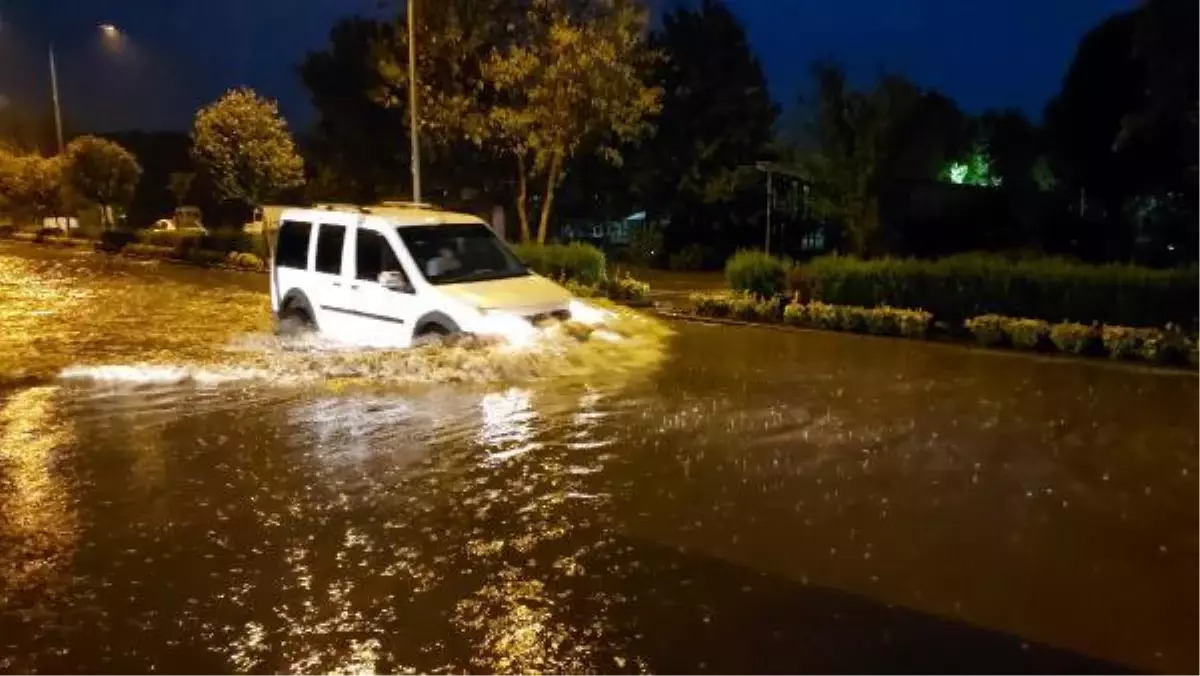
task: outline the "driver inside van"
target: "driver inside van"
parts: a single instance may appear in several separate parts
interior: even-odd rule
[[[452,249],[448,246],[444,246],[439,249],[438,256],[429,259],[426,265],[426,275],[429,277],[438,277],[458,269],[461,267],[461,263]]]

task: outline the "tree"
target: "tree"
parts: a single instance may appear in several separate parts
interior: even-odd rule
[[[763,68],[752,50],[741,23],[722,1],[706,0],[696,8],[681,7],[664,15],[661,28],[651,35],[651,46],[663,55],[654,70],[654,80],[663,87],[662,107],[655,134],[636,151],[630,165],[635,182],[634,188],[651,212],[670,220],[667,236],[671,248],[680,249],[685,243],[704,240],[711,245],[722,236],[717,230],[727,224],[732,200],[745,190],[747,178],[760,179],[755,172],[744,169],[771,155],[772,129],[780,112],[771,100]]]
[[[533,0],[526,12],[516,11],[515,3],[496,0],[457,0],[435,15],[442,31],[428,33],[434,56],[418,62],[423,97],[422,114],[427,130],[442,141],[464,137],[514,161],[517,169],[517,209],[523,239],[530,239],[527,199],[529,178],[541,175],[545,180],[537,240],[545,241],[556,192],[567,162],[581,150],[595,150],[615,163],[622,159],[617,143],[638,137],[650,129],[647,118],[658,110],[660,91],[643,83],[642,68],[651,56],[643,38],[647,15],[630,2],[614,0]],[[381,72],[393,85],[384,98],[392,102],[402,101],[399,91],[407,86],[405,54],[394,53],[381,59]],[[491,5],[503,10],[498,18],[480,19],[477,12]]]
[[[641,70],[652,59],[642,37],[647,21],[646,14],[631,3],[597,2],[573,15],[564,3],[542,0],[532,13],[533,39],[495,54],[484,71],[490,85],[498,91],[514,93],[493,107],[489,116],[494,139],[519,158],[528,151],[532,156],[534,170],[544,173],[546,183],[537,233],[538,242],[545,242],[554,196],[566,162],[583,147],[594,146],[602,156],[619,165],[623,159],[617,144],[642,137],[653,129],[648,120],[660,110],[661,89],[644,84]]]
[[[397,110],[393,110],[373,96],[385,83],[373,61],[376,52],[393,53],[400,49],[394,26],[373,20],[355,17],[341,21],[331,29],[328,46],[324,50],[310,52],[297,68],[318,116],[310,145],[310,158],[316,164],[314,189],[340,194],[343,198],[368,202],[398,193],[409,166],[408,138],[405,113],[408,99],[396,102]]]
[[[111,225],[111,208],[125,209],[133,198],[142,170],[134,156],[121,146],[111,141],[93,136],[83,136],[72,140],[65,150],[64,167],[66,182],[76,195],[100,207],[101,221],[106,228]]]
[[[5,205],[18,219],[39,220],[49,216],[60,215],[64,203],[63,194],[63,161],[58,157],[46,158],[36,154],[16,155],[0,150],[0,204]]]
[[[183,206],[189,195],[195,178],[195,172],[173,172],[169,175],[168,188],[175,200],[177,208]]]
[[[1114,148],[1120,154],[1140,154],[1149,160],[1144,168],[1151,174],[1145,177],[1170,190],[1195,189],[1197,166],[1198,82],[1200,78],[1196,56],[1200,18],[1200,5],[1189,0],[1147,0],[1138,11],[1132,35],[1132,57],[1145,84],[1135,105],[1123,115]]]
[[[1058,95],[1048,104],[1045,115],[1047,137],[1053,171],[1073,191],[1082,191],[1094,201],[1107,204],[1110,211],[1115,212],[1119,204],[1130,191],[1128,168],[1122,166],[1113,150],[1124,116],[1138,105],[1143,84],[1132,59],[1132,42],[1137,23],[1137,13],[1125,12],[1109,18],[1087,33],[1081,40]]]
[[[263,204],[285,190],[299,186],[304,182],[304,164],[275,102],[261,97],[248,88],[229,90],[225,95],[196,114],[192,135],[194,161],[207,172],[219,194],[226,199],[239,201],[254,206]]]

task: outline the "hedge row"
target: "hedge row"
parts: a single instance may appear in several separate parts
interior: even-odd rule
[[[784,321],[788,324],[810,328],[831,329],[877,335],[923,338],[927,335],[933,316],[922,310],[914,310],[884,306],[869,308],[854,306],[836,306],[815,301],[806,304],[792,303],[784,308]]]
[[[838,305],[924,307],[939,320],[958,323],[975,316],[991,314],[1047,320],[1139,326],[1160,326],[1170,323],[1194,326],[1200,299],[1197,268],[1160,270],[1127,265],[1088,265],[1050,258],[1014,262],[997,256],[970,254],[936,260],[898,259],[859,260],[847,257],[822,257],[804,266],[801,283],[812,299]]]
[[[264,260],[255,254],[243,252],[224,252],[195,248],[182,251],[175,247],[151,244],[130,243],[121,248],[120,253],[136,257],[175,260],[183,260],[202,265],[222,265],[247,270],[264,270],[266,266]]]
[[[1106,355],[1115,359],[1137,359],[1159,363],[1197,362],[1197,348],[1195,340],[1188,337],[1176,327],[1170,325],[1163,329],[1063,322],[1054,324],[1039,319],[1017,318],[989,314],[972,318],[964,324],[980,344],[990,347],[1006,346],[1026,350],[1053,350],[1082,355]]]
[[[208,234],[185,231],[142,231],[132,234],[138,243],[171,248],[175,250],[180,258],[187,258],[191,250],[200,250],[224,254],[235,253],[250,253],[263,260],[269,257],[267,245],[262,235],[233,231],[216,231]],[[122,233],[125,238],[131,233]]]
[[[550,278],[569,280],[590,286],[600,285],[606,281],[606,258],[604,253],[596,247],[582,243],[552,244],[522,243],[512,247],[514,253],[524,264],[537,273]]]
[[[593,246],[584,243],[552,244],[522,243],[512,247],[513,251],[524,264],[537,273],[557,281],[565,286],[575,295],[583,297],[604,296],[614,300],[632,302],[643,302],[649,294],[649,285],[630,276],[626,273],[609,277],[606,271],[607,262],[604,252]]]
[[[878,335],[925,338],[932,319],[931,313],[920,310],[911,310],[884,306],[872,308],[852,306],[836,306],[818,302],[781,304],[779,295],[766,298],[743,292],[693,293],[690,298],[695,314],[702,316],[774,323],[782,322],[789,325],[816,329],[837,330]]]

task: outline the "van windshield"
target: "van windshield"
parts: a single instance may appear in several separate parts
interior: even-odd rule
[[[411,254],[419,270],[431,284],[437,285],[490,280],[529,275],[528,270],[494,234],[487,226],[478,223],[426,226],[410,226],[397,228],[398,234]]]

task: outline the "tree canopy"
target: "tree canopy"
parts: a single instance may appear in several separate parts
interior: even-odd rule
[[[391,54],[400,48],[393,25],[361,17],[351,17],[332,27],[326,49],[309,53],[299,65],[299,75],[309,93],[317,118],[309,149],[331,183],[322,189],[337,194],[324,196],[369,201],[401,193],[409,162],[408,139],[405,114],[408,100],[394,102],[399,110],[391,110],[372,94],[385,84],[373,60],[377,50]]]
[[[644,81],[644,69],[652,55],[643,38],[648,17],[632,2],[609,0],[532,0],[527,7],[502,0],[458,0],[425,8],[417,28],[422,47],[417,66],[420,85],[422,129],[443,144],[463,137],[515,162],[517,180],[517,209],[523,239],[531,237],[526,203],[529,179],[540,176],[545,180],[537,238],[543,242],[548,232],[555,192],[565,169],[565,162],[582,150],[596,151],[613,161],[621,161],[619,144],[649,132],[648,119],[658,111],[659,90]],[[407,85],[407,51],[395,50],[380,55],[379,71],[392,85],[378,94],[383,101],[400,106]]]
[[[201,109],[195,117],[192,134],[194,159],[208,174],[218,192],[226,199],[260,205],[287,189],[301,185],[304,181],[303,162],[275,102],[261,97],[249,89],[232,89],[215,102]]]
[[[771,99],[762,65],[752,50],[742,24],[722,1],[706,0],[697,7],[679,7],[664,15],[661,27],[652,34],[651,45],[663,56],[654,71],[654,78],[663,88],[662,109],[654,136],[643,145],[632,164],[636,190],[651,211],[670,218],[672,237],[727,239],[732,235],[713,230],[729,223],[728,216],[714,217],[713,210],[728,209],[735,196],[746,188],[747,179],[758,179],[756,172],[749,169],[755,162],[768,158],[779,111]]]
[[[11,211],[20,219],[37,219],[61,214],[64,198],[62,189],[63,163],[60,157],[45,157],[35,154],[16,155],[0,148],[0,205]]]
[[[113,141],[93,136],[81,136],[71,141],[65,150],[64,165],[66,183],[76,195],[101,207],[101,220],[106,226],[111,225],[109,221],[109,207],[126,208],[133,198],[142,170],[134,156],[127,150]]]

